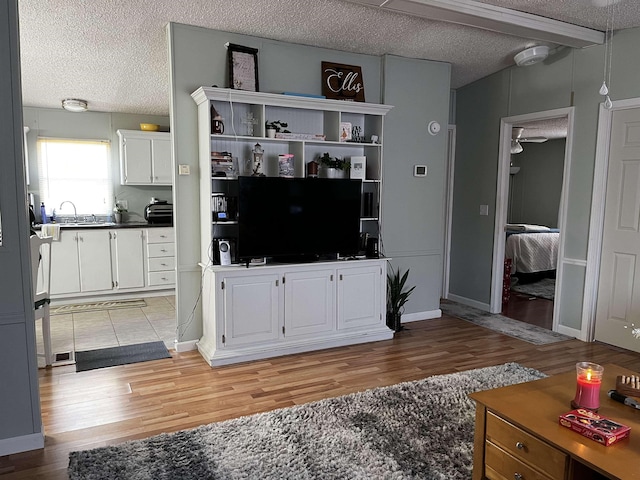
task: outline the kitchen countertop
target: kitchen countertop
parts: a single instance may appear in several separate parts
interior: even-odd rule
[[[61,229],[67,230],[80,229],[110,229],[133,228],[145,228],[168,227],[173,227],[172,223],[158,223],[136,222],[115,223],[111,222],[83,222],[81,223],[59,223]],[[40,230],[42,224],[38,224],[32,227],[35,230]]]

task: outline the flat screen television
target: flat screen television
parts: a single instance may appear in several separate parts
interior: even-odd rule
[[[290,261],[309,261],[318,256],[331,254],[352,255],[358,253],[361,203],[361,181],[347,179],[296,178],[267,177],[238,177],[238,229],[237,250],[239,261],[247,261],[252,258],[273,256],[275,260]]]

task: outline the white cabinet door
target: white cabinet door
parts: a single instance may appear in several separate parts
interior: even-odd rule
[[[337,270],[338,279],[337,290],[338,329],[347,329],[381,325],[383,321],[381,303],[381,283],[382,268],[378,266],[365,266],[367,267],[343,268]]]
[[[59,241],[53,241],[51,245],[51,268],[50,291],[51,295],[80,293],[80,279],[78,255],[77,236],[76,231],[61,231]]]
[[[152,184],[152,173],[151,169],[152,161],[152,146],[150,138],[127,137],[121,139],[122,144],[121,152],[122,184],[129,185],[134,184]]]
[[[140,288],[144,287],[144,246],[143,239],[144,237],[142,229],[119,229],[115,230],[111,230],[113,275],[116,287],[120,289],[131,288]]]
[[[165,139],[152,139],[152,183],[156,185],[171,185],[172,181],[171,141],[169,137]]]
[[[313,334],[335,330],[335,320],[334,299],[335,295],[334,270],[320,270],[316,271],[289,272],[285,273],[285,293],[284,298],[285,310],[284,314],[285,322],[285,337],[288,338],[296,336]]]
[[[78,255],[80,270],[80,288],[82,292],[88,292],[106,290],[111,290],[113,286],[111,260],[111,247],[110,243],[109,230],[97,229],[93,230],[83,230],[77,232],[78,240]]]
[[[225,324],[224,327],[225,345],[232,346],[257,343],[277,339],[279,335],[280,298],[279,278],[278,274],[268,274],[237,277],[228,277],[223,280],[224,286],[222,293]]]

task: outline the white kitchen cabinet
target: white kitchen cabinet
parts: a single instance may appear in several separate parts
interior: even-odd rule
[[[386,300],[381,294],[386,288],[386,259],[368,259],[366,260],[319,262],[312,264],[270,264],[245,268],[234,266],[203,266],[203,335],[197,345],[202,356],[212,366],[271,357],[300,352],[393,338],[393,331],[387,328],[382,314]]]
[[[90,230],[86,229],[77,232],[78,242],[78,250],[80,281],[80,292],[92,292],[113,289],[113,281],[111,259],[111,242],[109,230],[97,229]]]
[[[144,275],[144,229],[115,229],[111,231],[112,253],[112,267],[114,282],[114,286],[119,289],[142,288],[145,286]]]
[[[170,134],[166,132],[146,132],[131,130],[118,130],[120,150],[121,185],[172,185],[172,170]]]
[[[74,294],[80,292],[80,281],[79,264],[77,240],[77,231],[66,230],[60,232],[59,240],[51,242],[51,265],[50,294],[53,296],[57,295]]]
[[[147,285],[150,287],[173,287],[176,281],[175,262],[175,246],[173,228],[171,227],[148,228],[146,246],[147,266]]]

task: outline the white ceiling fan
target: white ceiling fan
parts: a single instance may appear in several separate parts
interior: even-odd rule
[[[511,154],[516,154],[522,152],[523,150],[521,143],[541,143],[545,142],[549,139],[543,136],[531,137],[521,137],[524,131],[524,127],[513,127],[512,129]]]

